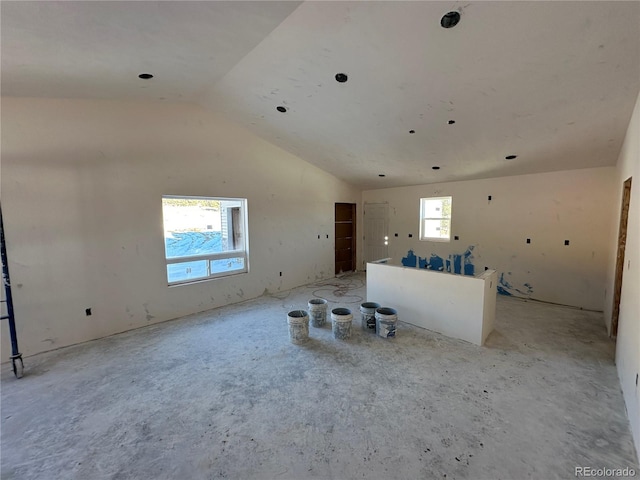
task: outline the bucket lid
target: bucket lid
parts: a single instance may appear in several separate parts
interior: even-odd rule
[[[323,305],[327,304],[327,300],[322,298],[314,298],[312,299],[311,299],[307,302],[311,305]]]
[[[365,302],[361,304],[361,308],[370,309],[376,309],[381,307],[381,305],[377,303],[373,302]]]
[[[302,318],[308,316],[307,312],[303,310],[295,310],[288,313],[288,316],[294,318]]]
[[[332,314],[341,316],[350,315],[351,315],[351,311],[349,309],[345,308],[336,308],[332,310]]]
[[[380,314],[381,315],[397,315],[397,311],[395,309],[387,307],[381,307],[376,309],[376,313]]]

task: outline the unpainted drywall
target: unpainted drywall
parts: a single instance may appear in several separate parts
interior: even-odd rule
[[[632,177],[631,196],[628,217],[627,234],[616,347],[616,363],[638,456],[640,459],[640,390],[638,376],[640,372],[640,96],[639,94],[618,161],[616,172],[616,190],[614,196],[614,206],[612,214],[616,222],[614,228],[615,234],[609,246],[610,256],[607,285],[607,296],[605,306],[605,318],[610,332],[611,326],[611,318],[617,248],[619,219],[624,181]]]
[[[236,302],[334,276],[334,202],[360,203],[360,192],[335,177],[266,142],[210,112],[190,104],[2,98],[2,199],[20,348],[25,356]],[[166,279],[161,195],[247,197],[248,206],[250,273],[168,288]],[[10,352],[5,326],[2,327],[2,361],[6,361]],[[92,316],[85,316],[85,308],[92,308]]]
[[[398,313],[398,320],[415,325],[481,346],[493,328],[495,318],[496,274],[492,269],[477,277],[448,274],[391,264],[379,263],[367,263],[367,301],[396,309]]]
[[[498,271],[499,293],[598,310],[602,310],[609,248],[615,221],[611,216],[614,188],[615,169],[611,167],[598,168],[458,182],[363,191],[363,203],[389,203],[389,257],[406,265],[415,263],[419,267],[450,271],[463,274],[477,274],[488,268]],[[419,241],[419,208],[420,198],[452,195],[452,215],[451,238],[449,242]]]

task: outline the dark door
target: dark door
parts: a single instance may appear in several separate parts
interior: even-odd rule
[[[356,237],[355,232],[356,218],[356,205],[347,203],[335,203],[335,274],[343,272],[355,271],[356,267],[356,246],[355,241]]]

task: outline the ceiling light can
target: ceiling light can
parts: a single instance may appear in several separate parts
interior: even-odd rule
[[[446,29],[453,28],[459,23],[460,19],[460,13],[455,11],[450,11],[444,15],[441,19],[441,26]]]

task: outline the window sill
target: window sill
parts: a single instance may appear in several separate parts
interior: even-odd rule
[[[215,280],[218,280],[230,277],[233,277],[241,275],[248,274],[248,271],[239,271],[237,272],[232,272],[227,274],[207,277],[179,282],[170,283],[167,285],[169,288],[182,286],[203,283]]]

